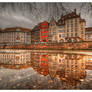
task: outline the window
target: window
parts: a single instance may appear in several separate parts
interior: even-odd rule
[[[92,37],[89,33],[88,38],[88,39],[92,38]]]
[[[82,33],[83,35],[83,31],[82,29]]]
[[[59,32],[66,32],[63,30],[59,30]]]
[[[69,32],[69,29],[67,29],[67,32]]]
[[[22,31],[19,29],[19,28],[15,30],[17,31]]]
[[[71,32],[73,32],[73,24],[71,24]]]
[[[67,37],[69,37],[69,34],[67,32]]]
[[[59,34],[59,37],[61,37],[61,34]]]
[[[56,28],[51,29],[54,31],[55,29]]]
[[[71,33],[71,37],[73,37],[73,33]]]
[[[81,26],[81,31],[83,35],[83,23]]]
[[[71,27],[71,32],[73,32],[73,29]]]
[[[57,36],[55,36],[55,39],[57,39]]]
[[[69,24],[67,24],[67,28],[69,28]]]
[[[69,24],[69,20],[67,20],[68,25]]]
[[[77,32],[77,28],[75,28],[75,32]]]
[[[69,32],[69,23],[67,23],[67,32]]]
[[[77,33],[75,33],[75,36],[77,36]]]
[[[54,35],[56,35],[56,32],[53,32]]]
[[[20,57],[18,56],[16,56],[16,60],[19,60]]]
[[[77,27],[77,23],[75,23],[75,27]]]
[[[16,40],[20,40],[20,37],[18,36],[17,35]]]
[[[71,20],[71,25],[73,22],[73,20]]]
[[[77,22],[77,18],[76,17],[75,22]]]
[[[63,35],[62,33],[62,37],[65,37],[64,33]]]

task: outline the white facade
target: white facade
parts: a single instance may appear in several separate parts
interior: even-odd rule
[[[15,52],[11,53],[13,52],[8,53],[10,52],[2,52],[4,53],[0,53],[0,64],[6,64],[4,65],[8,64],[6,65],[10,64],[14,65],[15,64],[24,64],[29,63],[31,59],[30,54],[30,52],[25,53],[21,52],[20,53],[18,52],[13,53]]]
[[[65,27],[63,26],[58,26],[57,30],[58,28],[57,32],[58,30],[57,36],[58,34],[58,42],[65,42],[66,35],[65,32]]]
[[[15,28],[17,29],[13,28],[15,29],[12,28],[12,30],[7,30],[9,31],[6,30],[1,32],[0,35],[0,44],[3,45],[14,45],[27,44],[31,44],[31,32],[26,32],[26,30],[24,31],[21,30],[23,29]]]
[[[65,31],[65,26],[58,26],[55,20],[54,19],[53,17],[51,21],[50,20],[49,31],[49,41],[54,42],[59,42],[57,43],[61,42],[65,42],[65,36],[66,38]]]

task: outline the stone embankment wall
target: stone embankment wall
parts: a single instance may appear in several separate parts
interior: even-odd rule
[[[57,44],[59,43],[55,44],[37,44],[33,45],[35,44],[31,45],[23,45],[9,46],[0,46],[0,48],[7,49],[11,49],[9,48],[14,49],[92,49],[92,42],[79,42],[81,43],[77,42],[79,43],[65,43]]]

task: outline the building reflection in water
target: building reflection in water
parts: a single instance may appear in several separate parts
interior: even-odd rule
[[[49,75],[51,79],[52,80],[56,79],[55,78],[59,80],[62,84],[63,85],[67,86],[67,88],[70,84],[71,85],[76,87],[76,85],[81,83],[81,80],[85,79],[86,75],[86,69],[91,69],[92,61],[91,56],[92,58],[92,56],[85,55],[73,54],[55,53],[41,53],[27,52],[23,53],[25,52],[16,52],[12,53],[8,52],[2,52],[4,53],[0,53],[0,66],[5,68],[14,69],[23,69],[32,67],[37,73],[45,76]]]
[[[13,69],[20,69],[24,68],[22,69],[26,68],[31,67],[30,63],[31,57],[30,58],[30,53],[26,52],[28,53],[20,52],[15,52],[17,51],[13,52],[4,52],[0,53],[0,67],[8,68]]]
[[[86,57],[84,55],[70,54],[47,54],[43,53],[45,54],[40,53],[38,54],[32,53],[33,57],[32,55],[31,59],[32,57],[31,62],[33,64],[31,64],[35,71],[36,71],[40,74],[45,75],[43,76],[49,75],[53,81],[55,77],[56,78],[61,81],[61,83],[67,84],[66,85],[66,86],[70,85],[75,86],[79,83],[81,83],[81,79],[84,79],[86,77],[86,73],[85,68],[86,64],[85,60],[86,62]],[[34,60],[33,58],[34,55]]]

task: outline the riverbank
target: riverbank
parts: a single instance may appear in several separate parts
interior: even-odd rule
[[[25,49],[36,50],[34,49],[39,50],[91,50],[92,48],[92,41],[90,42],[82,42],[70,43],[72,42],[68,43],[70,42],[60,43],[50,43],[40,44],[36,44],[24,45],[26,44],[22,45],[6,45],[0,46],[0,49]]]
[[[71,54],[69,53],[74,54],[79,54],[88,55],[92,55],[92,50],[36,50],[22,49],[0,49],[0,53],[19,53],[24,52],[22,53],[31,52],[36,53],[34,52],[39,53],[53,53],[51,54],[58,53],[67,53]]]

